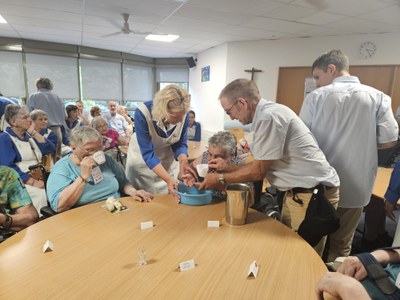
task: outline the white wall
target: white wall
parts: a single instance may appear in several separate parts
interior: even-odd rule
[[[216,84],[212,79],[206,88],[197,88],[193,90],[193,106],[207,112],[207,120],[214,119],[212,128],[223,128],[224,116],[222,109],[214,109],[216,100],[221,89],[228,83],[237,78],[251,78],[249,73],[244,72],[244,70],[254,68],[261,69],[262,73],[255,73],[254,80],[258,86],[263,97],[272,100],[276,100],[279,67],[288,66],[310,66],[310,75],[312,62],[323,52],[335,49],[340,49],[348,55],[351,65],[371,65],[400,64],[400,34],[375,34],[373,35],[361,35],[325,37],[245,42],[239,42],[229,43],[226,48],[227,57],[225,62],[217,61],[220,67],[226,66],[226,80],[223,84],[221,77]],[[359,58],[359,45],[366,40],[374,41],[377,46],[376,55],[366,60]],[[224,56],[213,57],[214,49],[210,49],[198,55],[201,60],[203,66],[213,63]],[[199,86],[199,77],[190,74],[189,86],[194,87]],[[198,119],[204,123],[203,114]],[[223,69],[218,72],[224,73]]]
[[[196,120],[201,122],[202,128],[202,140],[207,141],[209,136],[208,132],[212,133],[223,129],[224,112],[219,104],[218,97],[219,93],[226,84],[226,75],[227,51],[228,45],[226,44],[209,49],[197,55],[197,66],[190,69],[189,83],[192,107],[196,114]],[[201,82],[201,69],[207,66],[210,66],[210,81],[205,82]]]

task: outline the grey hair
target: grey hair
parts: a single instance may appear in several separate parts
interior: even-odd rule
[[[240,78],[231,82],[226,86],[224,88],[220,93],[218,99],[227,98],[232,105],[237,99],[241,97],[251,101],[257,101],[261,98],[260,95],[259,90],[256,84],[251,80]]]
[[[34,121],[43,116],[48,116],[48,114],[44,111],[40,109],[37,109],[33,110],[30,114],[31,119]]]
[[[97,126],[100,121],[102,120],[106,121],[107,125],[108,123],[108,121],[102,116],[97,116],[93,118],[90,125],[92,128],[96,129]]]
[[[73,129],[71,133],[70,140],[71,144],[78,146],[86,144],[88,142],[97,141],[102,142],[102,138],[98,131],[91,127],[87,126],[78,126]]]
[[[219,131],[211,137],[208,141],[209,145],[213,145],[221,148],[231,155],[235,155],[236,154],[237,142],[235,135],[229,132],[225,131]]]
[[[41,77],[36,80],[36,87],[39,89],[44,89],[51,90],[53,89],[53,85],[52,81],[48,78],[45,77]]]
[[[5,110],[4,116],[6,121],[7,121],[10,125],[12,120],[13,121],[19,118],[21,113],[21,111],[28,111],[27,107],[23,105],[13,104],[8,104]]]

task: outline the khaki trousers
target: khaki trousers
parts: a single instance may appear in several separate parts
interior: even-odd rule
[[[337,210],[340,220],[340,228],[335,232],[329,236],[329,249],[328,253],[327,262],[332,262],[338,257],[346,257],[350,255],[351,249],[353,239],[356,228],[359,223],[363,210],[363,208],[340,208],[340,206]]]
[[[284,200],[283,204],[281,221],[283,223],[297,232],[300,225],[304,219],[312,194],[310,193],[300,193],[296,194],[297,199],[301,200],[302,204],[298,203],[295,200],[294,202],[292,192],[288,191]],[[338,204],[339,198],[339,189],[337,186],[326,191],[325,195],[331,204],[336,208]],[[325,235],[321,240],[314,248],[317,253],[322,257],[323,252],[325,245],[327,237]]]

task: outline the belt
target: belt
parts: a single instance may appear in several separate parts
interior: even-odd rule
[[[314,193],[312,192],[316,189],[320,190],[327,191],[335,187],[331,186],[327,186],[322,184],[320,184],[316,186],[311,188],[307,188],[297,187],[293,188],[290,190],[293,194],[304,193]]]

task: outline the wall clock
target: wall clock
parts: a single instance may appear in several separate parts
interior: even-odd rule
[[[359,48],[359,53],[361,58],[366,59],[370,58],[374,55],[375,55],[377,47],[375,43],[371,41],[362,42]]]

